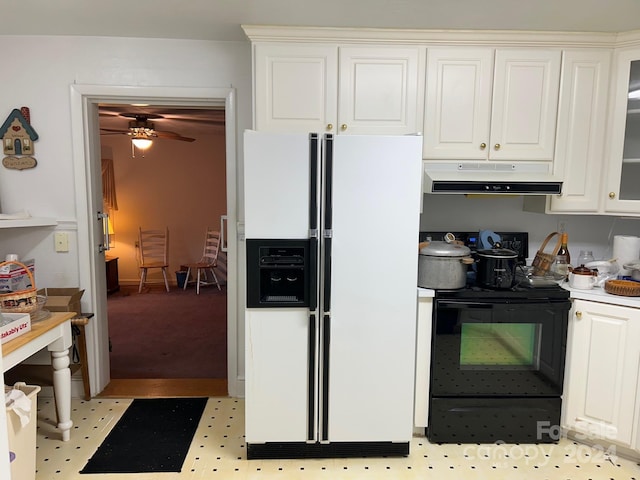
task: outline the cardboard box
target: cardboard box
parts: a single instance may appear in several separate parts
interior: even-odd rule
[[[32,288],[31,280],[27,273],[25,268],[15,263],[10,263],[0,267],[0,293],[4,293],[15,292]],[[22,263],[34,274],[35,270],[35,263],[33,259],[23,261]]]
[[[75,287],[70,288],[44,288],[37,291],[38,295],[44,295],[47,297],[46,302],[43,308],[52,312],[72,312],[81,313],[81,306],[80,301],[84,292],[85,291]]]
[[[29,313],[2,313],[0,323],[0,335],[1,339],[0,344],[3,344],[17,337],[30,331],[31,329],[31,319]],[[7,319],[8,323],[4,324]]]

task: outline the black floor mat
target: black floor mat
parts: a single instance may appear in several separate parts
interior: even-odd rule
[[[155,398],[153,399],[135,399],[82,470],[81,474],[110,473],[179,472],[180,472],[208,398]]]

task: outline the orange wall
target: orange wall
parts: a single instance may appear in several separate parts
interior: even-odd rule
[[[206,227],[219,227],[221,215],[226,213],[225,137],[223,127],[211,127],[206,133],[198,134],[190,130],[188,136],[195,137],[196,141],[191,143],[173,140],[159,139],[143,154],[137,149],[132,159],[131,143],[127,135],[100,135],[104,158],[113,157],[118,209],[114,217],[115,246],[106,256],[118,256],[119,279],[121,284],[137,284],[139,280],[138,250],[135,246],[139,228],[169,228],[169,265],[170,281],[175,282],[175,272],[182,263],[198,261],[202,253]],[[149,281],[161,280],[161,275],[154,270],[149,272]]]

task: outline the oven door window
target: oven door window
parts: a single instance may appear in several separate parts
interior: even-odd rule
[[[460,340],[460,357],[459,362],[461,370],[537,370],[539,366],[539,357],[542,326],[536,323],[463,323],[461,327]]]
[[[489,303],[448,300],[436,302],[434,313],[434,334],[432,348],[431,388],[434,396],[551,396],[561,394],[562,390],[569,302],[549,303]]]

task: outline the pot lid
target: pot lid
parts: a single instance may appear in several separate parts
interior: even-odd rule
[[[477,253],[479,256],[491,258],[517,258],[518,256],[517,252],[509,249],[503,248],[494,248],[492,249],[478,250]]]
[[[571,269],[571,273],[579,275],[586,275],[591,276],[597,274],[597,270],[593,270],[589,268],[584,265],[579,265],[581,266]]]
[[[441,257],[459,257],[468,256],[470,253],[470,249],[463,245],[456,243],[450,243],[443,241],[433,241],[420,250],[420,255],[436,256]]]

